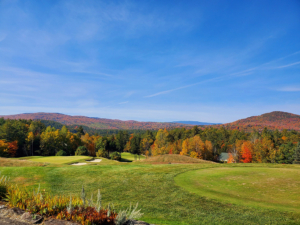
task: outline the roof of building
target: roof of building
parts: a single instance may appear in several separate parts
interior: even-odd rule
[[[229,157],[229,153],[222,152],[219,157],[219,161],[227,161]]]

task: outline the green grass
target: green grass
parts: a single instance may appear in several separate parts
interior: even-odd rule
[[[90,158],[92,157],[84,156],[50,156],[48,157],[29,157],[29,159],[27,160],[34,162],[41,162],[55,164],[69,164],[77,162],[83,162],[86,160],[92,159]],[[24,159],[23,157],[22,160]]]
[[[125,152],[121,153],[121,158],[125,160],[126,161],[135,161],[135,159],[134,154],[129,153]],[[144,160],[145,158],[145,156],[141,155],[140,156],[140,160]],[[139,161],[139,159],[137,156],[137,161]]]
[[[221,168],[212,168],[208,169],[191,171],[181,174],[175,178],[176,183],[180,186],[193,193],[224,202],[256,207],[261,207],[295,211],[300,212],[300,198],[299,194],[300,184],[300,168],[274,168],[240,167],[225,167]]]
[[[300,224],[300,213],[296,212],[287,212],[282,209],[253,208],[242,205],[229,204],[224,202],[210,199],[188,191],[176,184],[174,179],[179,175],[191,171],[206,170],[212,168],[219,168],[227,165],[201,163],[197,164],[165,164],[157,165],[138,163],[129,163],[107,164],[104,161],[103,164],[82,166],[77,167],[68,165],[40,167],[0,167],[1,174],[10,176],[12,181],[21,184],[27,185],[31,188],[36,187],[41,183],[41,189],[46,189],[54,194],[79,195],[83,183],[88,194],[97,195],[97,189],[100,188],[103,198],[103,204],[113,203],[116,209],[123,209],[127,207],[132,203],[139,202],[139,206],[144,214],[142,220],[159,225],[165,224],[172,225],[177,225],[220,224]],[[296,169],[296,167],[279,166],[274,167]],[[261,165],[261,170],[268,167],[265,165]],[[236,165],[238,169],[240,165]]]
[[[146,159],[145,162],[150,163],[162,164],[165,163],[165,164],[170,163],[208,163],[214,163],[214,162],[203,160],[182,155],[174,154],[167,154],[163,155],[153,156]]]

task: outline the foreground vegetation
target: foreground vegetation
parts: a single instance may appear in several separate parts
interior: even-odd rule
[[[262,205],[256,207],[251,207],[243,205],[238,202],[234,203],[217,199],[214,200],[209,196],[191,192],[177,185],[174,179],[181,174],[190,171],[205,171],[211,168],[216,169],[226,167],[230,169],[235,168],[257,170],[262,169],[262,174],[266,167],[282,170],[287,168],[300,169],[296,166],[290,165],[256,164],[220,164],[210,163],[174,164],[152,164],[141,161],[127,163],[107,164],[104,162],[98,166],[88,165],[89,166],[76,167],[67,165],[59,166],[52,166],[52,164],[42,167],[0,167],[1,173],[11,177],[12,182],[26,185],[30,188],[38,188],[39,182],[41,186],[41,190],[45,189],[55,195],[79,195],[83,183],[88,197],[92,194],[96,202],[97,189],[100,189],[103,197],[102,202],[106,207],[109,203],[113,203],[117,212],[121,209],[127,208],[130,203],[138,202],[144,215],[141,219],[148,222],[158,224],[274,224],[299,224],[300,220],[300,211],[288,212],[287,209],[280,208],[270,209]],[[298,182],[297,177],[294,177],[290,182]]]

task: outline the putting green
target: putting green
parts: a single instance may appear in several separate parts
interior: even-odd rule
[[[227,167],[225,168],[214,168],[190,171],[179,175],[175,178],[176,184],[193,193],[223,202],[245,205],[247,206],[262,207],[277,209],[279,208],[284,210],[300,212],[300,169],[296,168],[268,168],[246,167]]]
[[[91,157],[85,156],[50,156],[48,157],[38,157],[29,159],[30,161],[39,162],[49,163],[58,164],[65,164],[74,163],[79,161],[83,161],[86,160],[91,159]]]
[[[137,162],[139,160],[138,155],[136,159],[134,156],[135,155],[127,152],[123,152],[122,154],[121,152],[121,158],[127,160],[131,161],[135,161],[137,158]],[[145,156],[141,155],[140,156],[140,160],[146,159],[145,158]]]

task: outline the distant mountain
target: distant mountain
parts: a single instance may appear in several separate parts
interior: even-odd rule
[[[6,119],[17,119],[46,120],[58,122],[65,125],[80,125],[89,127],[95,129],[127,129],[125,130],[132,129],[130,130],[137,129],[145,130],[147,129],[154,130],[168,128],[184,127],[188,127],[192,125],[177,123],[172,123],[150,122],[140,122],[131,120],[127,121],[118,120],[114,119],[109,119],[89,117],[81,116],[71,116],[63,114],[57,113],[45,113],[28,113],[13,115],[0,116],[0,118],[3,117]]]
[[[186,124],[191,125],[213,125],[222,124],[220,123],[209,123],[205,122],[193,121],[173,121],[175,122],[171,122],[174,123]]]
[[[0,116],[6,119],[25,119],[54,121],[62,124],[70,126],[74,129],[79,125],[85,126],[86,130],[89,128],[94,129],[106,129],[145,130],[152,130],[186,127],[186,128],[191,127],[195,125],[203,125],[211,127],[225,127],[229,129],[236,129],[241,130],[250,131],[254,129],[261,130],[265,127],[273,130],[277,129],[282,130],[284,129],[300,131],[300,115],[284,112],[276,111],[269,113],[263,114],[259,116],[254,116],[244,119],[238,120],[234,122],[225,124],[219,124],[207,123],[195,121],[178,121],[166,123],[156,122],[140,122],[131,120],[127,121],[118,120],[110,119],[96,118],[81,116],[71,116],[58,113],[31,113],[12,115]]]
[[[262,130],[265,126],[269,129],[275,130],[276,129],[281,130],[286,129],[291,130],[295,130],[300,131],[300,115],[298,115],[290,113],[278,111],[274,111],[274,112],[263,114],[259,116],[254,116],[244,119],[238,120],[234,122],[221,125],[229,128],[232,129],[246,130],[248,131],[253,129]]]

